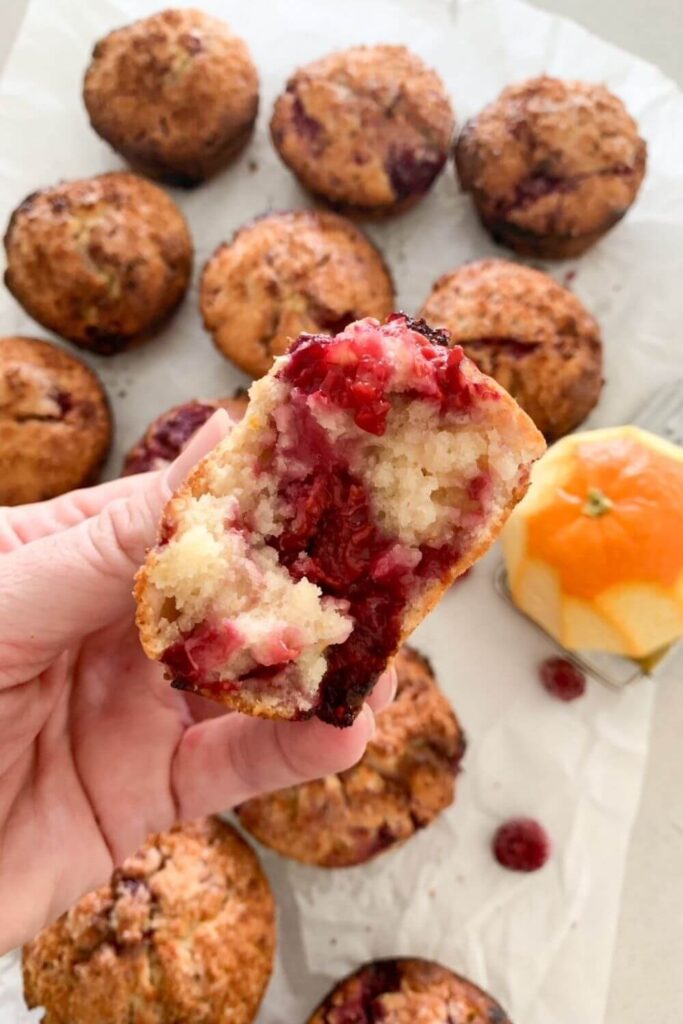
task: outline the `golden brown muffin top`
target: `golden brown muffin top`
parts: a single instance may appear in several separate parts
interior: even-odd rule
[[[435,819],[454,799],[455,780],[465,748],[465,739],[450,704],[438,687],[427,659],[406,645],[394,659],[399,679],[396,701],[377,715],[377,731],[360,762],[348,771],[248,801],[237,810],[241,822],[256,838],[285,856],[324,867],[338,867],[359,864],[406,839]]]
[[[353,321],[370,315],[382,320],[392,311],[394,299],[392,279],[379,251],[362,232],[346,219],[328,212],[302,210],[266,215],[241,228],[231,242],[220,246],[206,264],[201,278],[200,303],[205,326],[221,351],[245,371],[258,378],[267,372],[274,361],[300,333],[336,334]]]
[[[113,873],[110,884],[84,896],[72,909],[25,947],[23,964],[26,1005],[46,1007],[45,1024],[174,1024],[180,1021],[207,1024],[229,1020],[231,1024],[248,1024],[253,1020],[271,971],[274,948],[274,906],[268,883],[253,852],[231,827],[213,817],[151,836],[140,850]]]
[[[32,338],[11,336],[0,339],[0,504],[14,505],[46,499],[95,481],[109,449],[112,425],[106,394],[97,376],[84,364],[55,345]]]
[[[272,137],[280,155],[308,189],[334,203],[371,214],[398,207],[426,192],[446,160],[454,125],[454,115],[442,79],[404,46],[360,46],[332,54],[296,70],[276,103],[271,122]]]
[[[456,156],[462,187],[474,193],[486,223],[499,219],[536,235],[576,236],[604,229],[624,215],[637,193],[645,172],[646,146],[624,104],[604,86],[543,76],[510,86],[466,125],[457,143]]]
[[[492,376],[512,394],[548,438],[555,439],[577,426],[596,403],[602,387],[602,346],[598,324],[577,297],[547,274],[511,261],[492,259],[466,264],[442,276],[435,285],[420,313],[432,326],[448,330],[453,344],[460,344],[483,372]]]
[[[385,1024],[487,1024],[510,1024],[507,1015],[493,999],[475,985],[435,962],[414,958],[401,958],[375,961],[364,965],[337,985],[309,1020],[308,1024],[346,1024],[353,1021],[381,1022]]]
[[[220,408],[224,408],[235,422],[241,419],[248,405],[248,392],[239,388],[231,398],[191,400],[175,406],[154,419],[144,434],[126,455],[122,471],[122,475],[158,470],[170,464],[180,453],[198,429]]]
[[[111,32],[96,44],[84,81],[84,100],[94,129],[129,159],[178,176],[180,184],[201,178],[225,148],[240,142],[250,129],[258,110],[258,75],[245,42],[233,33],[227,24],[196,9],[170,9]]]
[[[176,306],[188,286],[192,261],[192,242],[186,222],[177,206],[160,188],[130,173],[113,172],[86,179],[66,182],[29,195],[12,214],[5,237],[8,266],[5,277],[6,284],[25,309],[40,323],[78,344],[107,354],[122,347],[127,341],[150,330]]]

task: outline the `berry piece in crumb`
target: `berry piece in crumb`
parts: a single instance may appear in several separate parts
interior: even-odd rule
[[[495,834],[493,844],[493,852],[499,864],[513,871],[531,872],[540,869],[548,860],[551,850],[551,843],[548,835],[542,826],[532,818],[512,819],[500,827]]]
[[[586,677],[579,667],[570,660],[559,657],[550,657],[540,664],[539,674],[544,688],[552,695],[565,702],[570,702],[584,695],[586,688]]]

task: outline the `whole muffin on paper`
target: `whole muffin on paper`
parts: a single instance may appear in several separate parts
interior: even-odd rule
[[[389,659],[450,584],[488,549],[528,484],[531,465],[544,449],[543,439],[527,416],[495,381],[481,374],[460,348],[449,348],[447,336],[396,313],[383,325],[372,319],[357,321],[335,337],[303,334],[261,380],[252,385],[247,415],[196,468],[164,510],[157,542],[137,576],[136,593],[141,640],[147,655],[162,662],[173,684],[253,715],[289,719],[317,716],[339,726],[350,725]]]
[[[602,344],[599,326],[577,297],[547,274],[511,261],[492,259],[468,263],[440,277],[420,313],[431,325],[448,330],[453,344],[459,344],[482,371],[491,375],[517,400],[549,442],[558,439],[578,426],[595,406],[602,390]]]
[[[170,9],[112,31],[96,44],[84,78],[83,97],[94,130],[140,171],[177,186],[193,187],[229,163],[241,150],[250,137],[257,114],[259,99],[258,74],[246,44],[222,21],[196,9]]]
[[[427,192],[447,161],[454,125],[454,115],[446,89],[438,74],[404,46],[359,46],[331,54],[296,70],[275,105],[271,121],[271,136],[280,156],[306,189],[341,211],[373,217],[382,217],[405,210],[420,200]]]
[[[582,254],[625,216],[635,199],[645,174],[647,147],[622,101],[604,86],[543,76],[507,87],[498,98],[465,125],[455,148],[456,165],[462,188],[472,195],[479,217],[493,238],[524,256],[543,258],[570,258]]]
[[[328,995],[309,1020],[307,1024],[368,1024],[375,1021],[384,1024],[511,1024],[507,1014],[493,998],[472,983],[435,962],[417,958],[399,958],[373,961],[364,965],[340,982]]]
[[[254,378],[266,374],[277,356],[283,354],[292,340],[302,333],[336,334],[353,321],[370,315],[382,320],[394,307],[393,283],[383,257],[367,236],[348,220],[330,212],[303,210],[265,215],[239,229],[231,241],[218,247],[203,269],[200,291],[200,307],[204,323],[219,351]]]
[[[249,1024],[254,1020],[272,970],[275,944],[275,918],[273,896],[255,854],[233,828],[216,818],[208,818],[150,836],[142,848],[113,872],[110,883],[88,894],[25,947],[23,953],[24,996],[28,1007],[44,1007],[43,1024],[214,1024],[218,1021]]]
[[[0,504],[16,505],[48,499],[73,489],[95,483],[106,459],[112,436],[112,419],[106,394],[100,380],[90,368],[55,344],[29,337],[12,336],[0,338]]]
[[[181,302],[191,278],[193,248],[188,226],[179,208],[163,190],[142,178],[126,172],[112,172],[90,178],[67,182],[30,194],[12,213],[4,239],[7,258],[5,284],[28,314],[44,326],[81,347],[103,355],[111,355],[154,333]]]

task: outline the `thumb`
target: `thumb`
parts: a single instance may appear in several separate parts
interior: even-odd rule
[[[17,671],[24,679],[42,670],[55,654],[73,641],[104,627],[122,616],[132,615],[133,601],[131,593],[133,577],[148,547],[154,542],[160,513],[165,503],[196,462],[215,446],[230,429],[231,422],[224,410],[219,410],[194,437],[188,446],[168,469],[159,473],[140,476],[140,488],[134,494],[112,501],[97,515],[69,529],[43,537],[0,558],[0,662],[2,675],[18,682]]]

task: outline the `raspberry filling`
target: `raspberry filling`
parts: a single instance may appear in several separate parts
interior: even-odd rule
[[[242,637],[233,624],[227,621],[215,624],[201,623],[186,637],[170,646],[164,653],[163,662],[172,672],[176,680],[180,680],[187,685],[196,685],[202,682],[206,674],[223,664],[241,646]]]
[[[366,488],[350,471],[346,460],[334,449],[308,409],[304,395],[291,396],[298,410],[290,425],[288,445],[282,452],[287,462],[297,465],[297,476],[282,479],[279,497],[293,511],[282,533],[268,540],[295,581],[304,577],[319,586],[325,596],[345,600],[355,627],[346,642],[328,648],[326,672],[321,683],[316,714],[326,721],[343,726],[351,724],[359,707],[399,643],[403,613],[424,555],[420,550],[406,549],[380,531],[374,521]],[[429,573],[443,573],[457,555],[451,547],[429,561]]]
[[[498,863],[511,870],[523,872],[532,872],[540,869],[548,860],[551,850],[550,839],[544,828],[535,820],[526,818],[519,818],[511,820],[500,827],[494,836],[493,851]]]
[[[324,127],[321,122],[308,113],[295,86],[290,84],[286,91],[294,96],[292,107],[292,121],[294,129],[300,138],[309,142],[317,152],[324,147]]]
[[[332,339],[324,336],[302,334],[290,349],[290,359],[281,374],[282,378],[303,394],[321,399],[330,405],[352,412],[356,426],[380,437],[385,431],[390,405],[388,394],[395,368],[387,361],[381,338],[375,334],[358,332]],[[403,392],[410,397],[420,397],[438,402],[442,411],[467,411],[482,397],[496,398],[498,393],[484,383],[471,381],[463,371],[464,351],[458,346],[449,349],[445,333],[428,327],[423,321],[413,321],[401,314],[393,314],[387,322],[400,324],[410,331],[413,344],[406,346],[404,356],[407,366],[402,370],[411,383]]]
[[[185,403],[172,415],[165,419],[154,431],[151,437],[142,444],[131,458],[127,459],[124,471],[124,476],[147,471],[156,467],[158,461],[172,462],[199,428],[209,419],[216,407],[196,401]]]
[[[349,725],[399,642],[405,609],[416,586],[427,580],[442,579],[459,556],[457,539],[438,547],[407,548],[376,527],[365,485],[350,472],[347,460],[334,448],[310,411],[310,403],[324,402],[351,412],[357,427],[381,437],[385,430],[390,407],[388,392],[395,369],[386,359],[381,340],[374,334],[351,333],[338,339],[302,335],[290,351],[291,358],[280,375],[291,384],[296,416],[291,418],[289,449],[282,452],[287,462],[298,466],[296,477],[282,480],[280,497],[293,511],[282,534],[269,540],[294,580],[304,576],[319,586],[325,595],[345,600],[355,628],[344,643],[330,646],[316,713],[324,720],[342,726]],[[462,372],[463,350],[446,348],[438,331],[422,335],[420,327],[401,316],[394,318],[412,328],[414,344],[408,349],[410,389],[440,404],[442,410],[468,410],[480,385],[471,383]],[[470,498],[479,507],[485,500],[491,481],[482,473],[470,483]]]

